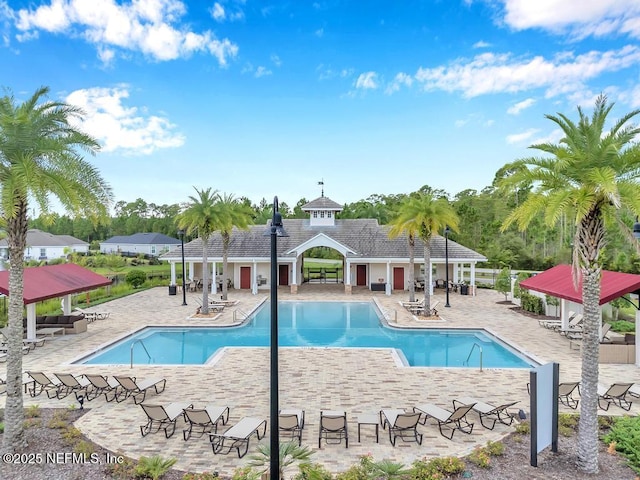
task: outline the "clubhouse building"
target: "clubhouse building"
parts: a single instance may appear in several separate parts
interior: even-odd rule
[[[378,223],[377,219],[336,219],[343,206],[323,195],[301,207],[310,217],[306,219],[283,219],[283,225],[288,236],[277,238],[278,285],[290,287],[291,293],[297,293],[299,287],[305,283],[342,283],[346,294],[350,294],[353,288],[365,288],[375,291],[383,291],[390,295],[393,290],[409,290],[409,240],[405,234],[393,239],[388,236],[389,227]],[[248,230],[233,229],[228,252],[228,281],[233,288],[250,290],[255,294],[262,290],[270,290],[270,230],[268,225],[252,225]],[[433,289],[437,281],[446,278],[446,257],[448,257],[449,279],[455,284],[465,282],[471,294],[475,293],[475,264],[488,260],[483,255],[439,235],[435,235],[430,240],[431,264],[426,270],[429,278],[424,282],[424,244],[416,238],[414,252],[414,276],[418,287]],[[201,239],[196,239],[184,245],[184,254],[188,283],[195,282],[202,278],[203,267],[208,269],[210,279],[216,278],[208,287],[213,295],[220,290],[222,274],[222,236],[216,232],[209,240],[207,248],[208,262],[204,267],[202,263],[203,251]],[[340,266],[330,262],[325,269],[314,261],[314,268],[305,268],[305,253],[317,247],[324,247],[337,251],[343,259]],[[171,284],[176,285],[176,265],[182,262],[181,246],[177,246],[159,258],[171,264]]]

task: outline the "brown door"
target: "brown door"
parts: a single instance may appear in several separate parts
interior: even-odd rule
[[[394,267],[393,270],[393,289],[396,290],[404,290],[404,268],[402,267]]]
[[[247,267],[243,266],[241,267],[240,268],[240,288],[243,289],[251,289],[251,267]]]
[[[358,286],[362,286],[366,285],[366,265],[357,265],[356,280],[356,285]]]
[[[279,281],[278,285],[285,286],[289,285],[289,266],[287,265],[279,265]]]

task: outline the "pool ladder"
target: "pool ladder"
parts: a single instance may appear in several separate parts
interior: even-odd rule
[[[153,358],[152,358],[142,340],[143,339],[137,339],[131,344],[130,351],[130,368],[134,367],[133,366],[133,351],[136,344],[139,343],[141,344],[148,357],[151,362],[149,363],[153,363]]]
[[[465,362],[463,362],[463,365],[469,365],[469,360],[472,354],[476,347],[477,347],[479,351],[480,369],[481,373],[483,370],[483,350],[481,346],[477,343],[475,341]]]

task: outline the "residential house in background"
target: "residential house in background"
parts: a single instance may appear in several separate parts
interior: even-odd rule
[[[180,240],[160,233],[138,233],[128,236],[114,236],[100,243],[100,251],[105,254],[117,253],[126,256],[135,256],[142,254],[155,257],[170,250],[176,246],[181,244]]]
[[[56,235],[36,229],[31,229],[27,231],[26,247],[24,255],[24,260],[31,260],[48,261],[60,258],[65,258],[70,253],[74,252],[86,254],[90,248],[88,243],[69,235]],[[4,259],[8,259],[8,247],[6,238],[0,241],[0,256]]]

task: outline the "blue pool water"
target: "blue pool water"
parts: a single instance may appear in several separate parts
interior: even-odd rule
[[[435,330],[390,328],[382,324],[373,303],[357,302],[280,302],[278,311],[279,343],[280,347],[359,347],[392,348],[400,350],[410,366],[453,367],[479,367],[479,356],[477,347],[467,365],[465,362],[475,342],[483,348],[483,368],[530,368],[534,363],[503,344],[494,337],[481,330],[459,330],[447,329]],[[122,340],[79,361],[84,364],[128,364],[130,360],[131,344],[141,339],[150,355],[145,352],[139,341],[134,347],[134,364],[203,364],[222,347],[247,346],[268,347],[270,331],[270,303],[265,303],[247,323],[241,326],[228,328],[170,327],[146,328]]]

